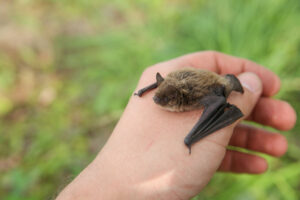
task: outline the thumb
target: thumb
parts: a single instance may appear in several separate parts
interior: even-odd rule
[[[244,94],[236,98],[237,97],[235,96],[240,94],[233,93],[228,100],[229,100],[230,103],[234,104],[238,107],[239,107],[244,115],[243,119],[250,115],[260,96],[261,96],[262,90],[262,83],[258,76],[255,74],[250,72],[246,72],[244,73],[239,75],[238,77],[244,89]]]

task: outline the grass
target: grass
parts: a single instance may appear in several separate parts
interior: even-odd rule
[[[0,155],[0,199],[49,199],[82,170],[95,156],[105,142],[127,103],[141,73],[147,66],[191,52],[205,50],[215,50],[253,60],[267,67],[279,75],[282,80],[282,90],[276,97],[288,101],[300,112],[300,79],[299,57],[300,49],[300,3],[296,0],[261,1],[257,0],[243,1],[230,0],[220,1],[207,1],[184,0],[166,1],[158,0],[148,1],[142,0],[130,1],[38,0],[18,0],[0,3]],[[203,192],[193,199],[300,199],[299,182],[300,174],[299,137],[296,133],[300,127],[299,122],[295,129],[286,134],[289,141],[289,149],[287,154],[279,159],[267,157],[270,162],[270,168],[266,174],[253,176],[249,175],[217,174]]]

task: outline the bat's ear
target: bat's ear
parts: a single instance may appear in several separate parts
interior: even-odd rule
[[[244,91],[242,86],[240,82],[237,77],[232,74],[226,74],[225,77],[226,78],[229,80],[232,88],[232,90],[242,93],[244,93]]]
[[[161,73],[157,72],[156,77],[157,86],[158,85],[160,85],[164,80],[164,78],[159,74]]]

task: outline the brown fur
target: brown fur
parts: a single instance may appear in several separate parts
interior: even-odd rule
[[[160,83],[156,92],[155,95],[156,98],[160,99],[159,105],[168,110],[173,111],[181,112],[182,111],[187,111],[201,108],[203,105],[200,104],[200,100],[203,96],[210,95],[215,95],[224,88],[224,95],[226,98],[233,89],[230,80],[213,72],[209,71],[192,68],[184,68],[179,70],[169,73],[162,83]]]

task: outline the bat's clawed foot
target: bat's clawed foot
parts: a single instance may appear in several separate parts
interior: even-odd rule
[[[139,90],[138,91],[137,93],[134,93],[134,96],[138,96],[141,97],[144,93],[156,88],[157,88],[158,84],[156,83],[152,83],[154,84],[149,85],[146,87]]]
[[[136,93],[134,93],[134,96],[138,96],[141,97],[142,95],[143,94],[139,91]]]

